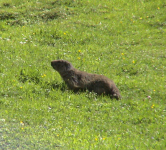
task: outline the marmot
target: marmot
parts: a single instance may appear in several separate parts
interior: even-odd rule
[[[70,62],[63,60],[55,60],[51,62],[51,66],[57,71],[58,71],[61,76],[69,88],[73,90],[89,90],[90,92],[92,91],[98,94],[98,95],[105,94],[103,95],[108,95],[112,98],[120,99],[121,97],[120,93],[114,82],[105,76],[103,75],[92,74],[77,70],[73,66]]]

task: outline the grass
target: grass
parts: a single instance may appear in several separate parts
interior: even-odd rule
[[[166,18],[165,13],[166,3],[160,0],[146,1],[129,0],[95,1],[60,0],[56,1],[51,0],[29,1],[8,0],[10,1],[1,0],[0,5],[0,85],[0,147],[3,149],[97,149],[126,149],[130,150],[137,149],[166,149],[166,108],[165,101],[166,97],[165,93],[166,89],[166,47]],[[120,91],[123,98],[119,101],[109,99],[109,97],[98,97],[94,93],[84,92],[74,93],[68,89],[62,80],[59,74],[52,69],[50,62],[56,59],[64,59],[69,61],[78,69],[92,73],[103,74],[112,79],[113,79]]]

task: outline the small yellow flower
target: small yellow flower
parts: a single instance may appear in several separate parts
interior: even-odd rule
[[[121,53],[121,55],[124,55],[124,53]]]
[[[154,89],[153,91],[155,92],[157,90]]]
[[[56,135],[59,137],[59,134]]]
[[[24,125],[23,121],[20,121],[20,125],[24,126]]]
[[[155,105],[154,104],[150,107],[153,108],[154,108]]]
[[[104,141],[106,138],[103,138]]]
[[[65,31],[64,34],[65,35],[66,35]]]
[[[78,60],[80,60],[80,57],[78,57]]]
[[[132,62],[135,63],[134,59]]]
[[[79,53],[81,53],[81,50],[78,50]]]
[[[142,17],[138,18],[141,20],[142,20]]]
[[[119,141],[121,138],[118,138]]]
[[[22,89],[24,87],[19,87]]]
[[[95,141],[98,141],[97,137],[96,139],[95,137]]]
[[[42,78],[46,76],[46,74],[44,74],[41,76]]]
[[[160,8],[161,7],[156,8],[159,10]]]

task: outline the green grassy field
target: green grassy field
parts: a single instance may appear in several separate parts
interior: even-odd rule
[[[67,149],[80,150],[92,149],[101,150],[162,150],[166,149],[166,47],[166,1],[160,0],[102,0],[98,1],[92,0],[41,0],[37,1],[33,0],[1,0],[0,3],[0,149],[6,150],[13,149],[34,149],[47,150],[56,149],[69,150]],[[54,71],[50,64],[51,60],[64,59],[70,61],[73,65],[77,69],[91,73],[103,74],[111,79],[115,82],[121,93],[122,99],[118,101],[105,96],[96,96],[95,93],[83,92],[74,93],[68,89],[57,72]]]

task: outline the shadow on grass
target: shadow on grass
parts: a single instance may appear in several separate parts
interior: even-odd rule
[[[23,69],[20,71],[20,75],[18,77],[19,82],[25,83],[26,82],[33,83],[40,86],[41,88],[46,89],[52,90],[52,89],[56,90],[54,89],[59,89],[64,92],[67,88],[66,84],[64,82],[60,83],[52,81],[53,82],[46,82],[48,81],[43,82],[43,81],[40,76],[40,75],[37,70],[33,70],[29,71]]]
[[[63,92],[65,92],[68,88],[66,84],[64,82],[60,83],[54,82],[55,83],[51,82],[45,82],[43,83],[42,84],[42,88],[48,89],[52,90],[52,89],[56,90],[57,89],[58,90],[59,89]]]

